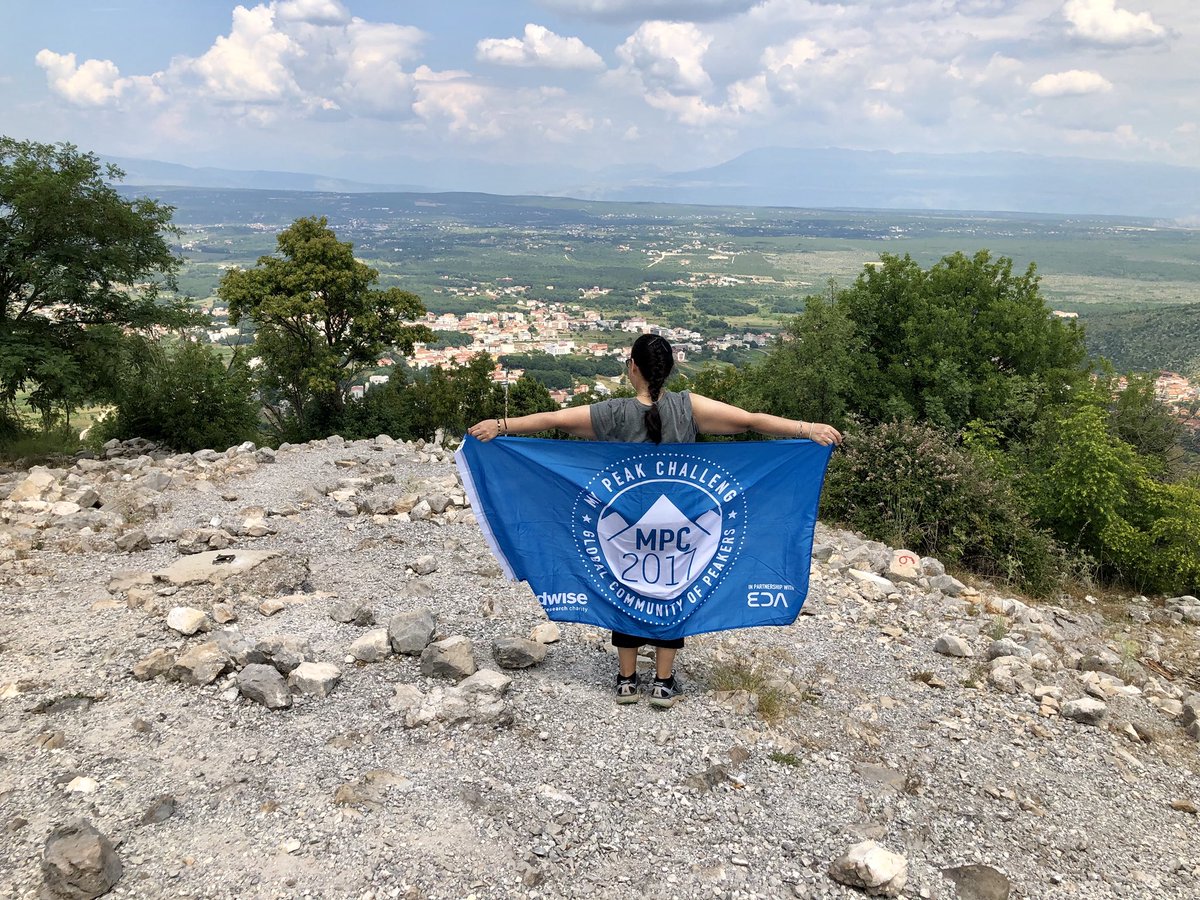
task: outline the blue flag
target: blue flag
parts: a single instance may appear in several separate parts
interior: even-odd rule
[[[643,637],[665,639],[741,627],[791,624],[806,598],[819,495],[832,448],[800,440],[680,444],[563,441],[505,437],[483,443],[467,435],[455,458],[484,536],[508,578],[528,582],[550,619],[590,624]]]

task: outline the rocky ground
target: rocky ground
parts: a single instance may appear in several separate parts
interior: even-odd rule
[[[1200,731],[1193,669],[1200,605],[1193,597],[1031,605],[984,585],[965,587],[929,559],[917,561],[844,532],[819,529],[807,612],[794,626],[696,637],[681,656],[686,698],[671,711],[613,704],[614,658],[594,628],[548,625],[526,586],[506,584],[487,552],[445,451],[389,441],[346,443],[336,438],[309,446],[167,457],[115,446],[108,459],[0,477],[0,702],[0,895],[116,896],[213,898],[850,897],[873,892],[925,898],[1200,898]]]

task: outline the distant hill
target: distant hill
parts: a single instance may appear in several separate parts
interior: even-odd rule
[[[235,170],[211,167],[198,168],[160,161],[113,157],[102,157],[103,161],[115,164],[127,174],[122,184],[130,186],[170,186],[223,189],[251,189],[353,193],[367,192],[424,191],[424,187],[411,184],[369,184],[340,178],[293,172],[250,170]]]
[[[1088,349],[1092,355],[1102,356],[1111,361],[1117,372],[1166,370],[1191,374],[1200,373],[1200,316],[1195,305],[1178,305],[1135,310],[1080,312]]]
[[[1019,153],[925,154],[837,149],[764,148],[746,153],[714,167],[670,174],[592,193],[594,198],[704,204],[838,208],[971,210],[1138,216],[1200,222],[1200,169],[1149,163],[1042,156]]]
[[[1200,224],[1200,169],[1151,163],[1003,153],[926,154],[838,149],[765,148],[751,151],[713,167],[679,172],[660,172],[645,167],[615,166],[591,173],[567,167],[464,159],[398,160],[394,167],[405,183],[370,183],[305,173],[198,168],[148,160],[112,158],[127,174],[126,185],[366,193],[395,192],[482,192],[505,195],[537,195],[597,200],[711,205],[840,209],[974,211],[1126,216]]]

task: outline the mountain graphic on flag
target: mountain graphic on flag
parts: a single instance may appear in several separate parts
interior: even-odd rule
[[[710,508],[693,519],[679,509],[664,493],[631,526],[619,512],[611,509],[601,517],[597,531],[606,562],[619,582],[642,596],[659,600],[671,600],[683,593],[704,570],[716,552],[720,538],[721,514]]]

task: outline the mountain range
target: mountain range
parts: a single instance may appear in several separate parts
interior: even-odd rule
[[[1159,163],[1044,156],[1008,152],[932,154],[837,149],[765,148],[749,151],[713,167],[674,172],[645,167],[613,167],[599,172],[465,160],[409,160],[396,164],[396,182],[370,183],[307,173],[198,168],[151,160],[106,157],[126,172],[125,185],[320,191],[338,193],[476,191],[498,194],[530,194],[586,199],[719,205],[881,209],[1006,211],[1031,213],[1136,216],[1200,225],[1200,169]]]

